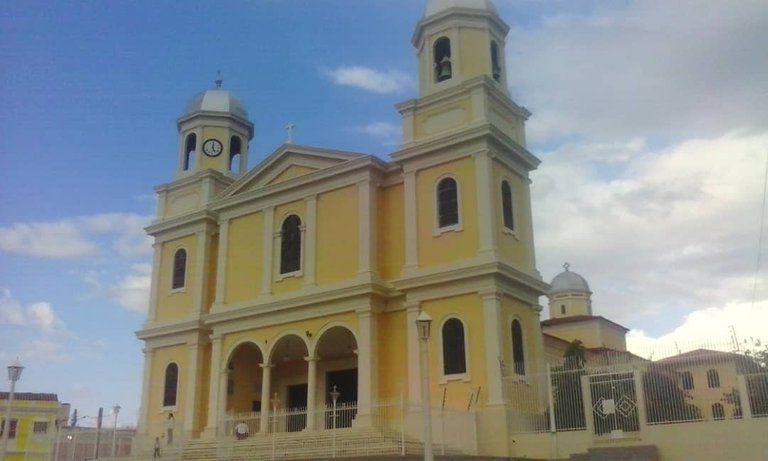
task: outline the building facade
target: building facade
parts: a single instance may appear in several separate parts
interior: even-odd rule
[[[8,392],[0,392],[0,406],[3,410],[3,415],[0,419],[0,437],[7,428],[9,430],[6,457],[7,461],[35,460],[46,461],[50,459],[54,441],[59,427],[65,425],[69,415],[69,404],[59,402],[56,394],[16,392],[12,403],[10,423],[5,421],[5,409],[7,408]]]
[[[520,375],[539,371],[544,358],[537,299],[548,290],[536,269],[528,176],[540,161],[525,148],[525,122],[530,113],[511,99],[507,89],[504,58],[508,27],[488,0],[431,1],[412,38],[419,60],[419,98],[400,103],[404,142],[388,161],[359,153],[285,144],[248,172],[248,142],[255,133],[244,106],[234,94],[218,86],[193,98],[178,121],[179,143],[176,178],[156,188],[159,199],[158,218],[146,229],[155,239],[150,307],[147,321],[137,335],[146,345],[139,433],[148,440],[213,437],[225,415],[256,412],[266,419],[273,408],[308,408],[301,430],[320,429],[325,422],[312,413],[337,388],[341,402],[357,402],[353,424],[365,425],[375,402],[399,398],[420,404],[418,346],[415,319],[422,310],[434,318],[428,367],[434,405],[439,398],[447,408],[464,408],[470,400],[504,419],[502,370],[507,363]]]

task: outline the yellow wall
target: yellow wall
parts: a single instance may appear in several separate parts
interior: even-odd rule
[[[700,409],[702,418],[707,419],[714,419],[712,405],[716,403],[722,403],[726,419],[734,417],[734,405],[725,401],[724,396],[725,393],[731,393],[737,389],[737,373],[734,363],[723,362],[721,363],[713,363],[683,366],[677,367],[677,371],[681,373],[687,370],[693,374],[694,389],[684,391],[691,398],[688,402],[694,404]],[[707,372],[711,369],[717,370],[720,386],[711,389],[708,385]],[[742,397],[742,400],[746,402],[746,398]]]
[[[9,436],[6,457],[6,461],[20,461],[30,459],[48,459],[47,453],[50,453],[51,446],[50,441],[55,437],[56,431],[55,420],[59,417],[65,417],[69,415],[59,415],[60,403],[56,401],[46,401],[18,400],[18,396],[13,402],[10,420],[17,420],[15,435],[14,439]],[[34,422],[47,422],[47,433],[33,434]],[[0,399],[0,420],[6,420],[7,399]],[[10,424],[6,422],[6,428]]]
[[[523,334],[523,343],[525,362],[525,371],[526,375],[534,374],[540,371],[540,362],[543,354],[542,348],[539,319],[538,315],[531,306],[513,298],[505,297],[501,300],[503,325],[502,329],[503,347],[504,345],[503,358],[504,362],[511,370],[513,365],[512,342],[512,338],[511,329],[513,320],[516,319],[520,321]]]
[[[313,168],[295,165],[292,165],[273,179],[269,184],[276,184],[282,182],[301,176],[311,173],[318,170]]]
[[[486,30],[463,28],[460,32],[459,44],[452,44],[453,47],[459,46],[461,55],[459,72],[463,76],[470,78],[481,75],[490,75],[491,70],[490,47],[490,37]],[[454,69],[454,76],[456,74]]]
[[[321,194],[317,200],[316,281],[318,285],[333,283],[351,279],[355,277],[358,271],[359,251],[359,232],[358,192],[356,186],[349,186],[344,188]]]
[[[417,204],[419,265],[423,267],[433,266],[465,260],[476,256],[478,248],[478,238],[476,204],[476,190],[473,161],[470,157],[419,171],[417,175]],[[456,177],[460,191],[460,201],[459,208],[460,220],[463,230],[445,232],[438,235],[434,235],[437,229],[436,190],[438,179],[447,174],[451,174]]]
[[[454,103],[430,107],[419,111],[416,115],[414,121],[414,134],[416,140],[433,135],[452,128],[464,127],[469,124],[473,116],[471,100],[467,98]]]
[[[254,299],[259,293],[261,288],[263,267],[263,214],[259,212],[232,219],[230,222],[227,253],[227,263],[225,297],[225,303],[236,303]]]
[[[278,294],[301,290],[303,286],[303,277],[291,277],[280,279],[279,272],[281,248],[279,237],[273,240],[273,262],[272,293]],[[298,214],[304,227],[307,223],[306,204],[304,200],[299,200],[276,207],[274,213],[273,233],[279,233],[283,222],[290,214]],[[306,249],[307,237],[306,232],[312,232],[312,229],[308,229],[302,236],[302,246],[301,267],[306,272]]]
[[[407,332],[406,313],[402,310],[380,314],[378,320],[379,336],[378,355],[379,363],[379,399],[384,400],[396,399],[407,394],[408,386],[407,365],[408,361],[406,332]]]
[[[486,388],[486,377],[485,348],[483,331],[484,325],[482,310],[482,300],[478,294],[470,294],[454,297],[427,301],[422,304],[422,310],[428,313],[433,319],[433,329],[429,341],[431,396],[434,405],[440,406],[445,388],[446,407],[455,409],[466,408],[470,398],[479,386],[481,388],[480,397],[480,402],[485,402],[485,393],[481,390]],[[463,323],[468,356],[467,361],[467,379],[451,380],[444,383],[439,382],[443,376],[442,361],[442,333],[441,328],[445,320],[450,317],[458,317]]]
[[[377,219],[378,224],[377,243],[378,268],[380,276],[385,280],[392,280],[398,278],[404,264],[404,193],[402,183],[393,186],[379,189]]]
[[[187,346],[182,345],[154,349],[152,356],[152,364],[150,382],[150,395],[147,409],[149,422],[148,427],[148,433],[157,437],[165,432],[164,425],[170,409],[163,409],[163,403],[166,367],[173,361],[179,366],[176,406],[172,410],[174,416],[176,431],[181,428],[181,424],[183,420],[185,411],[189,411],[185,399],[186,380],[189,372],[187,356]]]
[[[203,128],[202,133],[202,137],[197,140],[198,152],[200,163],[200,169],[210,168],[222,171],[229,171],[229,160],[231,131],[223,127],[216,127],[208,126]],[[204,141],[214,138],[221,142],[223,146],[222,153],[215,157],[210,157],[204,154],[202,148]],[[244,154],[248,141],[241,138],[241,149]],[[239,171],[239,165],[235,165],[235,171]]]
[[[530,205],[527,200],[526,186],[521,178],[499,162],[494,162],[493,168],[494,174],[494,181],[493,196],[495,205],[493,210],[496,214],[498,225],[496,229],[498,243],[501,258],[514,266],[529,270],[533,269],[534,263],[531,259],[530,247],[532,240],[530,233],[531,223]],[[513,204],[514,234],[505,231],[503,217],[501,186],[504,179],[508,181],[511,187]]]
[[[160,271],[159,280],[156,320],[162,322],[178,320],[187,317],[191,314],[192,308],[195,273],[197,261],[197,239],[195,235],[185,237],[164,243],[161,252],[161,259],[158,270]],[[186,284],[184,289],[172,291],[171,284],[174,253],[181,248],[186,249],[187,255]]]

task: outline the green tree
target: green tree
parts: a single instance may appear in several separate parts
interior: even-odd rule
[[[583,429],[586,425],[581,381],[581,377],[585,375],[584,367],[586,363],[586,350],[581,340],[574,340],[568,347],[564,355],[565,360],[563,366],[553,368],[552,375],[553,398],[556,430],[564,430]]]
[[[646,412],[649,423],[670,422],[698,420],[702,418],[700,408],[686,401],[690,397],[678,385],[678,372],[667,365],[652,362],[643,376],[643,384],[646,403]]]

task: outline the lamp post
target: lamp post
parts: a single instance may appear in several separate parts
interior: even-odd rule
[[[20,378],[24,367],[17,361],[8,367],[8,378],[11,383],[10,390],[7,402],[5,418],[5,422],[2,435],[2,445],[0,449],[0,459],[6,459],[6,456],[9,434],[11,427],[11,412],[15,389],[15,384]]]
[[[336,431],[337,403],[340,393],[337,389],[337,385],[334,385],[332,391],[330,392],[330,396],[332,400],[333,407],[332,424],[332,457],[335,458],[336,456]]]
[[[113,459],[116,455],[116,435],[118,415],[121,408],[118,404],[113,407],[114,418],[114,422],[112,438],[112,446],[111,455]]]
[[[422,311],[418,316],[416,320],[416,324],[420,342],[420,369],[421,393],[423,416],[424,442],[424,461],[434,461],[432,440],[431,404],[429,387],[428,352],[428,342],[430,335],[430,330],[432,319],[426,312]]]

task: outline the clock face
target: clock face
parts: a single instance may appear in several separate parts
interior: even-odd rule
[[[221,142],[215,139],[209,139],[204,142],[203,147],[203,151],[207,156],[214,157],[218,156],[223,151],[223,146]]]

